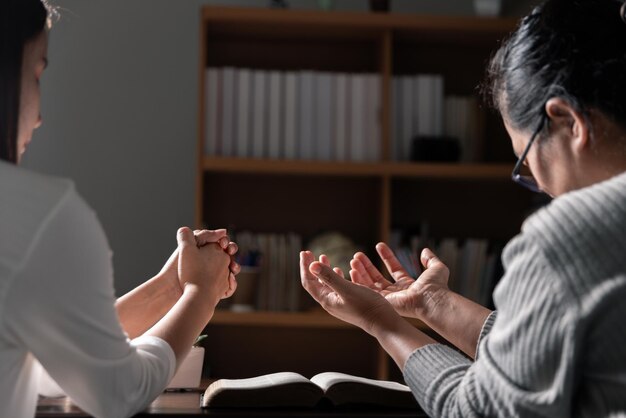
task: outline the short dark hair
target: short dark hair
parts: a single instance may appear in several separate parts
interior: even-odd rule
[[[0,159],[15,163],[17,159],[17,143],[21,82],[21,75],[24,45],[28,41],[34,38],[44,30],[48,21],[48,9],[41,0],[5,0],[0,8],[0,145]]]
[[[522,20],[518,28],[503,44],[491,59],[483,89],[486,97],[514,128],[523,131],[535,129],[541,122],[546,102],[553,97],[562,98],[587,117],[590,109],[596,109],[626,129],[626,41],[626,22],[622,20],[620,9],[624,1],[612,0],[547,0]]]

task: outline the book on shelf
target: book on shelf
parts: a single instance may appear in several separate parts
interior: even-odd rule
[[[349,139],[350,145],[350,151],[349,153],[351,161],[364,161],[366,158],[366,152],[364,140],[366,132],[365,126],[366,120],[366,102],[365,104],[366,95],[365,91],[366,87],[366,79],[364,75],[360,74],[352,75],[351,82],[351,113],[350,117],[351,129],[351,134]]]
[[[298,311],[302,309],[302,303],[307,295],[300,284],[299,261],[299,252],[302,248],[302,239],[300,235],[293,233],[254,233],[250,231],[233,232],[231,237],[238,242],[239,248],[237,260],[241,266],[255,268],[259,273],[255,291],[256,299],[252,308],[258,310],[285,311]]]
[[[218,139],[222,156],[230,157],[235,155],[234,145],[235,133],[235,103],[236,83],[235,78],[236,70],[230,67],[222,68],[222,102],[221,106],[222,122],[221,138]]]
[[[218,139],[220,136],[219,128],[221,123],[219,116],[220,112],[220,92],[222,85],[220,78],[222,72],[215,68],[210,68],[206,70],[205,103],[207,110],[207,119],[205,129],[205,136],[204,153],[207,155],[215,155],[219,154],[218,145]]]
[[[380,76],[376,74],[357,74],[322,72],[309,70],[293,71],[262,70],[230,67],[212,68],[205,70],[205,154],[228,157],[317,160],[326,161],[375,161],[380,159],[382,134],[380,120],[381,91]]]
[[[292,372],[280,372],[244,379],[220,379],[209,385],[203,395],[201,404],[203,408],[306,408],[335,406],[395,408],[420,410],[419,406],[408,387],[397,382],[370,379],[337,372],[326,372],[318,374],[308,379],[300,374]]]
[[[316,118],[315,123],[317,138],[317,144],[314,155],[316,160],[328,161],[332,160],[332,151],[333,145],[331,141],[332,135],[332,125],[331,127],[333,109],[332,104],[332,84],[333,76],[329,73],[321,72],[317,73],[316,88],[316,109],[315,114]]]
[[[283,152],[282,123],[282,113],[284,104],[283,95],[283,74],[278,71],[269,71],[269,110],[268,133],[268,157],[274,159],[282,158]]]
[[[252,138],[251,154],[253,158],[264,158],[266,155],[266,139],[268,106],[267,93],[267,71],[253,71],[253,86],[252,125],[253,129],[251,134]]]
[[[344,161],[348,159],[348,143],[347,138],[349,134],[348,128],[349,126],[347,118],[349,114],[348,87],[349,77],[345,74],[337,74],[335,82],[335,102],[334,122],[333,126],[334,130],[333,137],[335,159],[339,161]]]
[[[298,155],[298,134],[297,130],[298,124],[298,95],[297,74],[293,72],[290,72],[285,75],[285,94],[284,107],[285,111],[284,116],[284,159],[296,159]]]
[[[411,143],[412,139],[415,134],[413,123],[414,117],[413,109],[414,105],[413,100],[414,100],[413,87],[414,81],[412,77],[408,76],[403,76],[399,78],[399,89],[401,94],[400,107],[394,110],[400,115],[399,127],[399,138],[402,144],[400,159],[404,161],[408,161],[411,153]]]
[[[366,105],[366,138],[365,145],[367,161],[378,161],[381,157],[381,130],[380,117],[381,95],[381,85],[379,76],[376,74],[366,74],[365,79],[366,87],[365,91],[367,96]]]
[[[237,119],[236,125],[237,131],[236,155],[242,157],[248,157],[251,155],[250,148],[250,143],[251,131],[249,122],[251,114],[251,83],[252,75],[250,70],[246,69],[239,69],[236,74],[237,78],[237,111],[236,115]]]
[[[299,121],[300,125],[299,130],[300,134],[299,138],[300,146],[300,159],[309,160],[314,158],[315,141],[314,126],[314,110],[316,105],[314,100],[315,86],[315,73],[311,71],[302,71],[300,74],[300,104],[299,108],[300,114]]]

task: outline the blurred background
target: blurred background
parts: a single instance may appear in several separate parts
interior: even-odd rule
[[[37,171],[72,178],[81,194],[96,211],[103,225],[114,253],[115,283],[117,295],[121,295],[157,272],[175,247],[175,232],[179,226],[194,224],[198,114],[200,9],[204,4],[269,8],[268,0],[201,1],[197,0],[109,0],[105,1],[53,0],[60,7],[61,19],[54,26],[50,35],[49,58],[50,64],[42,80],[42,108],[43,126],[36,132],[23,165]],[[474,15],[475,11],[472,0],[391,0],[391,12],[410,14]],[[533,1],[508,0],[503,2],[501,15],[517,16],[529,11]],[[334,10],[368,11],[367,0],[335,0]],[[318,9],[317,0],[290,0],[291,9]]]

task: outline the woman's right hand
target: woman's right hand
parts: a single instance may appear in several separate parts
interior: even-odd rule
[[[446,265],[437,258],[433,252],[426,248],[422,251],[420,260],[425,269],[423,273],[416,279],[412,278],[402,266],[390,248],[384,243],[380,243],[375,246],[378,253],[395,282],[391,282],[385,278],[366,255],[360,252],[355,254],[350,263],[351,267],[350,276],[352,281],[366,286],[378,292],[385,297],[399,314],[403,316],[424,319],[431,303],[436,303],[441,294],[449,291],[448,286],[449,271]]]
[[[234,291],[230,278],[229,266],[231,262],[231,258],[218,243],[208,243],[199,247],[193,232],[187,226],[179,229],[177,234],[178,246],[178,275],[184,293],[186,286],[193,286],[206,295],[214,307],[222,298],[230,296]]]

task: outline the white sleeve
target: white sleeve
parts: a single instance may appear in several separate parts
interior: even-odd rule
[[[175,371],[176,361],[171,347],[164,341],[155,337],[143,337],[130,342],[121,328],[114,306],[115,302],[112,273],[111,254],[104,234],[94,213],[72,189],[55,213],[50,215],[35,245],[30,249],[7,297],[7,309],[14,313],[7,327],[11,337],[32,352],[50,376],[78,406],[97,417],[119,417],[130,416],[146,407],[166,386]]]

